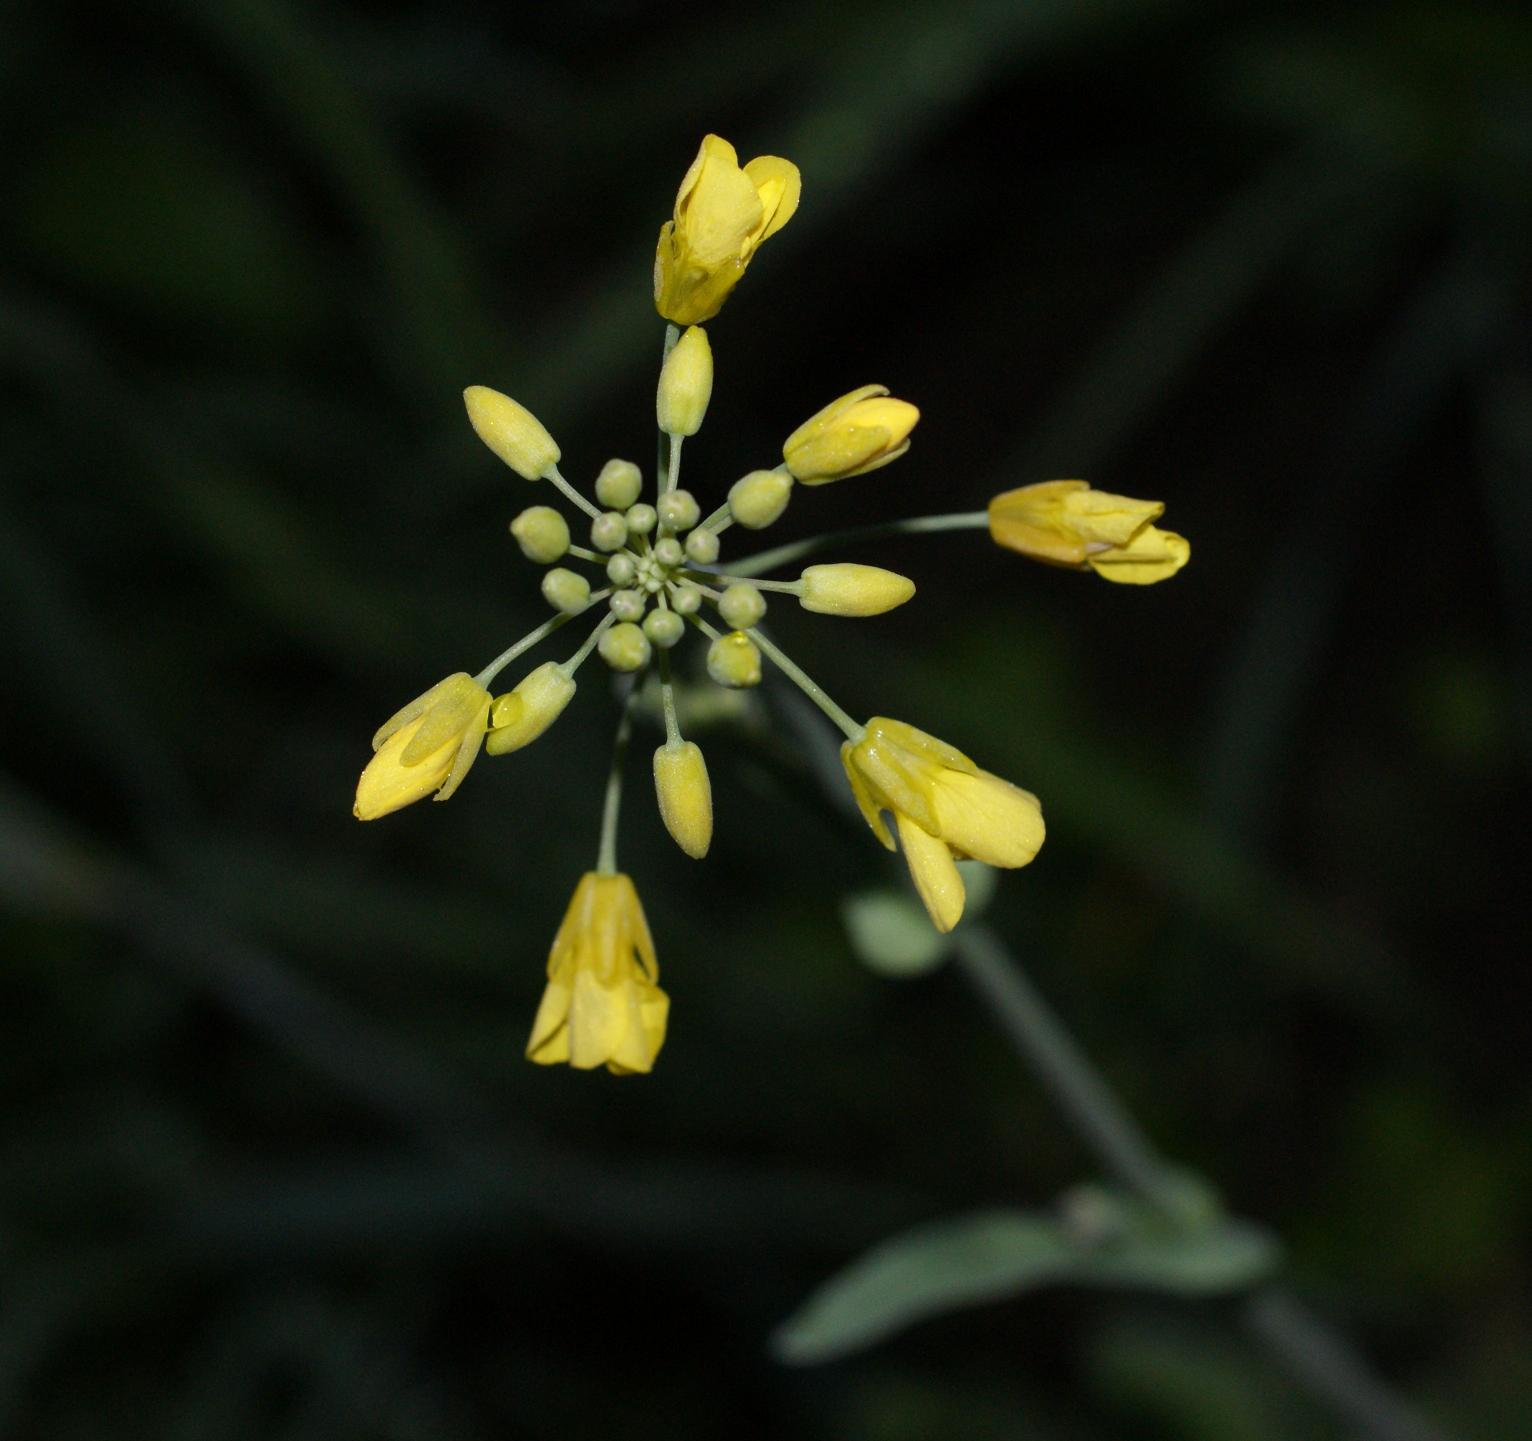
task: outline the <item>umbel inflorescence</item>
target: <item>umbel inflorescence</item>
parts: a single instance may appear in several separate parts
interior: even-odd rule
[[[664,1040],[669,1002],[659,986],[655,947],[635,887],[615,862],[622,769],[639,681],[655,672],[666,734],[652,761],[658,808],[668,832],[690,858],[706,856],[713,827],[711,789],[702,751],[680,734],[669,655],[692,631],[706,642],[706,674],[727,689],[759,685],[765,659],[801,688],[844,734],[841,755],[853,797],[878,840],[901,851],[934,926],[947,932],[959,921],[966,899],[958,859],[1015,869],[1033,860],[1045,836],[1037,797],[982,769],[959,750],[900,720],[854,719],[762,632],[769,597],[834,617],[876,617],[912,599],[914,582],[885,569],[849,561],[807,565],[794,579],[763,578],[836,543],[821,535],[728,563],[721,559],[725,531],[763,531],[783,515],[796,491],[868,474],[905,454],[920,412],[879,385],[864,385],[833,401],[786,437],[780,463],[743,474],[711,512],[679,482],[683,442],[701,428],[713,389],[713,358],[705,323],[715,317],[761,245],[791,220],[800,199],[800,172],[788,160],[762,156],[741,167],[732,145],[709,134],[680,185],[673,216],[661,229],[654,265],[654,303],[668,324],[655,405],[662,459],[651,499],[637,464],[616,458],[601,467],[588,497],[563,477],[558,443],[529,411],[504,394],[477,384],[463,392],[469,421],[490,450],[527,482],[549,481],[578,512],[585,543],[576,543],[568,517],[550,505],[531,505],[509,527],[525,558],[545,568],[540,591],[554,614],[473,675],[455,672],[406,705],[378,730],[355,796],[356,817],[373,820],[426,797],[447,800],[464,780],[482,748],[494,757],[522,749],[550,728],[577,692],[576,674],[592,657],[633,680],[623,701],[594,869],[581,877],[549,954],[547,985],[526,1050],[530,1060],[626,1073],[650,1071]],[[1164,506],[1095,491],[1081,480],[1028,485],[993,498],[986,511],[890,521],[887,534],[986,528],[996,543],[1036,559],[1131,584],[1149,584],[1175,574],[1189,557],[1186,541],[1155,526]],[[567,624],[591,613],[600,617],[569,656],[530,668],[508,691],[493,693],[500,673]]]

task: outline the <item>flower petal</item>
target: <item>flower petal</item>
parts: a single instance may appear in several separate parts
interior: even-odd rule
[[[946,842],[930,835],[906,815],[900,814],[897,818],[898,832],[912,879],[934,925],[943,933],[950,931],[961,917],[965,900],[965,887]]]
[[[997,867],[1014,868],[1026,865],[1034,858],[1043,843],[1045,830],[1040,806],[1036,796],[986,771],[971,776],[949,770],[942,774],[936,785],[935,805],[942,839],[964,855]]]

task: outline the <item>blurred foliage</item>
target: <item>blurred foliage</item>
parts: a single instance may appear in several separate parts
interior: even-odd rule
[[[534,578],[503,533],[525,496],[463,425],[460,388],[483,381],[523,398],[557,434],[579,482],[615,453],[648,462],[660,331],[647,295],[654,234],[704,129],[802,165],[806,199],[713,326],[719,386],[688,475],[714,495],[827,398],[874,379],[919,402],[926,418],[900,466],[798,499],[786,533],[979,504],[1000,488],[1061,474],[1164,499],[1196,555],[1176,582],[1141,595],[1025,565],[970,536],[913,538],[865,557],[915,576],[918,602],[861,630],[779,616],[782,640],[853,709],[907,716],[1043,796],[1051,838],[1034,868],[1002,877],[989,915],[1161,1143],[1288,1242],[1294,1279],[1459,1437],[1532,1435],[1527,1194],[1532,1162],[1519,868],[1532,750],[1532,582],[1518,547],[1532,520],[1532,360],[1525,349],[1532,203],[1532,22],[1514,5],[1193,6],[1162,0],[789,4],[736,14],[604,1],[541,9],[243,0],[122,7],[17,0],[0,17],[0,656],[0,900],[0,1433],[21,1437],[344,1438],[730,1434],[857,1438],[1333,1437],[1340,1433],[1203,1303],[1058,1289],[944,1317],[830,1369],[783,1369],[765,1340],[820,1280],[895,1231],[974,1208],[1047,1205],[1086,1163],[953,972],[891,982],[857,965],[840,926],[841,900],[887,880],[877,846],[820,797],[794,699],[769,689],[706,731],[720,830],[704,869],[675,853],[635,783],[622,842],[654,927],[675,1009],[668,1050],[648,1080],[542,1072],[520,1059],[550,936],[593,845],[612,715],[595,685],[529,756],[484,762],[454,802],[358,828],[349,796],[377,721],[444,672],[481,663],[540,616]]]

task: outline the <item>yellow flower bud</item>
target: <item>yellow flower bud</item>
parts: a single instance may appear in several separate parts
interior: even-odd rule
[[[658,747],[654,756],[654,772],[659,809],[666,829],[682,850],[693,859],[703,859],[710,846],[713,819],[710,783],[702,752],[695,743],[678,741]]]
[[[797,209],[802,181],[796,166],[776,156],[758,157],[740,168],[733,145],[709,133],[680,185],[672,219],[661,228],[654,265],[654,295],[657,309],[664,318],[680,325],[694,325],[716,315],[760,244],[783,227]]]
[[[662,649],[670,649],[678,643],[684,634],[685,624],[682,618],[676,611],[667,609],[653,609],[645,615],[641,627],[651,644]]]
[[[766,604],[757,586],[748,582],[735,582],[727,587],[720,597],[718,604],[719,612],[726,623],[736,630],[745,630],[755,625],[765,616]]]
[[[842,396],[799,427],[784,444],[783,457],[794,478],[805,484],[816,485],[868,472],[894,461],[908,449],[908,437],[919,418],[919,411],[912,404],[890,397],[886,387],[871,384]]]
[[[652,650],[651,643],[637,624],[623,620],[605,632],[598,641],[598,651],[605,663],[613,669],[623,673],[639,670],[650,661]]]
[[[625,511],[637,500],[642,488],[642,474],[639,467],[629,460],[612,459],[605,463],[598,475],[595,484],[596,496],[601,505],[610,510]]]
[[[521,749],[542,735],[560,715],[576,691],[576,681],[556,662],[546,662],[529,673],[509,692],[495,699],[489,715],[490,729],[485,741],[485,749],[492,755],[502,755]]]
[[[840,752],[857,806],[880,841],[891,850],[894,844],[881,812],[892,811],[914,884],[937,930],[950,931],[960,918],[965,904],[964,885],[955,860],[966,857],[999,867],[1014,868],[1028,864],[1037,854],[1046,833],[1037,797],[981,769],[955,748],[902,722],[874,716],[859,741],[845,743]]]
[[[718,558],[720,547],[718,536],[711,530],[700,528],[691,532],[686,539],[684,547],[685,555],[694,562],[701,565],[712,565]]]
[[[1182,537],[1152,525],[1164,512],[1163,503],[1137,500],[1094,490],[1083,480],[1055,480],[1022,487],[994,497],[988,506],[989,532],[997,544],[1046,563],[1079,570],[1091,569],[1109,581],[1131,584],[1151,584],[1174,575],[1189,559],[1189,543]]]
[[[550,564],[565,555],[570,545],[570,534],[567,522],[558,511],[546,506],[534,506],[523,511],[511,521],[509,528],[526,559],[538,564]]]
[[[876,567],[851,563],[813,565],[802,572],[800,603],[806,610],[833,615],[863,617],[882,614],[903,604],[913,596],[916,588],[914,582],[894,572]]]
[[[525,479],[536,480],[548,474],[561,457],[560,449],[545,428],[530,412],[506,395],[487,387],[475,385],[467,388],[463,394],[470,422],[481,440],[503,461]]]
[[[690,491],[678,488],[665,494],[660,498],[657,509],[658,521],[672,531],[681,532],[689,530],[698,523],[701,514],[699,503]]]
[[[659,974],[653,941],[636,891],[628,875],[587,873],[581,878],[553,943],[547,967],[548,982],[532,1028],[525,1055],[536,1064],[567,1063],[580,1070],[604,1065],[613,1074],[649,1073],[664,1042],[670,1001],[657,983]]]
[[[372,743],[375,754],[359,778],[353,812],[359,820],[373,820],[434,793],[437,800],[448,800],[466,776],[480,749],[491,704],[488,692],[464,672],[447,677],[397,712],[376,732]]]
[[[540,587],[544,599],[556,609],[568,614],[575,614],[585,609],[590,601],[590,584],[586,577],[564,567],[557,567],[545,572]]]
[[[713,385],[713,360],[707,333],[699,326],[693,325],[685,331],[664,361],[657,388],[657,418],[659,429],[669,435],[692,436],[700,429],[709,403]]]
[[[761,529],[770,525],[783,514],[790,498],[793,479],[790,474],[774,470],[756,470],[744,476],[731,487],[728,496],[731,512],[736,522],[748,529]]]
[[[761,678],[761,661],[759,651],[747,635],[737,629],[712,641],[707,654],[707,668],[710,676],[717,684],[730,688],[744,688],[759,685]]]

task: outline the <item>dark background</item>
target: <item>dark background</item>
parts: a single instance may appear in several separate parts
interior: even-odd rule
[[[459,393],[475,381],[515,394],[552,428],[580,485],[612,454],[652,466],[652,389],[662,331],[648,295],[654,235],[704,131],[801,165],[805,199],[712,326],[718,388],[685,474],[707,507],[832,395],[878,380],[923,408],[910,456],[876,475],[799,495],[772,540],[898,515],[979,508],[997,490],[1064,474],[1165,502],[1194,559],[1176,580],[1142,591],[1032,565],[969,533],[854,552],[917,579],[915,604],[860,624],[773,610],[776,637],[852,711],[906,717],[1042,795],[1051,833],[1036,865],[1003,877],[990,917],[1163,1147],[1288,1241],[1289,1279],[1459,1438],[1532,1435],[1525,868],[1528,793],[1532,375],[1526,344],[1532,25],[1513,5],[1212,6],[1120,0],[765,7],[348,5],[228,0],[87,9],[25,2],[0,10],[0,1096],[0,1433],[21,1438],[421,1438],[738,1436],[1302,1439],[1345,1435],[1225,1322],[1222,1308],[1056,1290],[931,1322],[861,1358],[800,1371],[773,1362],[765,1338],[818,1281],[900,1226],[985,1204],[1045,1205],[1092,1168],[956,973],[896,984],[860,967],[840,930],[841,898],[889,876],[866,830],[821,800],[776,700],[704,733],[719,826],[706,863],[687,863],[652,815],[639,735],[621,852],[643,895],[674,1004],[670,1040],[648,1079],[533,1068],[521,1056],[551,934],[594,845],[613,714],[595,670],[556,729],[523,756],[481,762],[458,798],[359,827],[350,795],[376,724],[443,673],[476,667],[546,613],[504,523],[534,495],[473,439]]]

